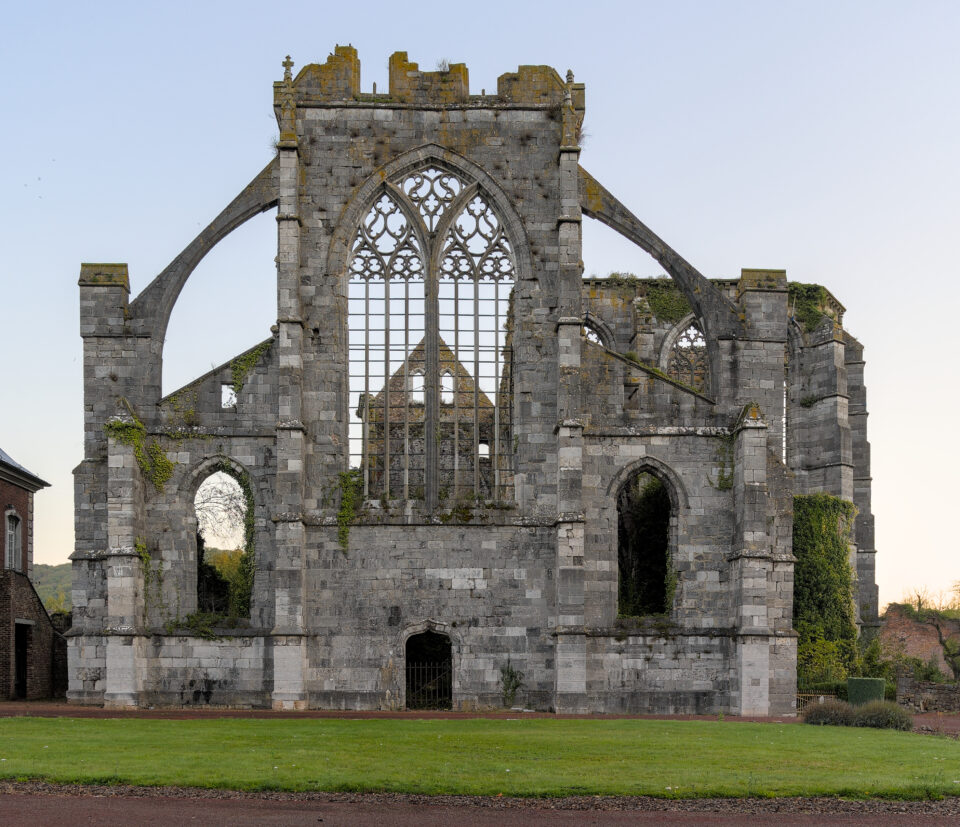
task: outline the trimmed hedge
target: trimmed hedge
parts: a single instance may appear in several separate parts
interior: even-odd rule
[[[912,730],[912,716],[895,703],[880,700],[869,702],[856,707],[841,701],[829,701],[808,706],[803,715],[804,723],[815,725],[847,726],[881,728],[908,731]]]
[[[885,685],[885,680],[881,678],[857,677],[849,677],[847,681],[847,700],[851,705],[858,706],[874,701],[884,701]]]

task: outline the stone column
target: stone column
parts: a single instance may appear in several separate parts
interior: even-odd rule
[[[561,213],[558,219],[560,317],[557,324],[558,382],[557,397],[558,425],[555,432],[557,441],[557,494],[558,498],[556,584],[557,636],[556,641],[556,710],[570,712],[586,709],[587,657],[584,623],[585,611],[584,527],[582,490],[583,448],[583,424],[580,420],[581,391],[580,372],[582,311],[581,211],[579,201],[579,147],[576,140],[577,114],[572,104],[573,75],[568,71],[563,113],[563,130],[559,155],[560,205]]]
[[[104,629],[106,633],[106,667],[104,699],[105,707],[132,707],[137,705],[139,686],[135,636],[143,608],[143,574],[140,553],[146,553],[146,546],[138,547],[138,518],[143,508],[143,480],[138,468],[133,445],[123,443],[111,437],[108,441],[108,489],[110,497],[107,519],[108,545],[105,562],[107,587],[107,612]]]
[[[281,108],[279,154],[278,247],[278,377],[276,510],[274,514],[274,627],[272,631],[273,675],[272,705],[275,709],[306,708],[303,570],[305,535],[303,508],[306,433],[302,420],[303,343],[303,318],[300,294],[300,224],[298,194],[299,159],[289,67],[284,81],[291,89]]]
[[[770,706],[770,648],[772,631],[768,614],[768,579],[773,567],[772,539],[768,532],[767,514],[768,498],[766,473],[767,453],[767,426],[757,405],[747,405],[741,415],[734,433],[734,479],[735,531],[729,563],[734,604],[734,619],[736,631],[736,664],[739,692],[733,693],[733,712],[742,715],[768,715]]]

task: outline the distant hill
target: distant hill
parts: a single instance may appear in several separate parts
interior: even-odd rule
[[[52,608],[61,608],[59,604],[59,595],[63,596],[63,608],[68,610],[72,609],[71,590],[71,578],[72,564],[68,562],[58,565],[34,564],[33,571],[33,582],[39,596],[48,610]]]

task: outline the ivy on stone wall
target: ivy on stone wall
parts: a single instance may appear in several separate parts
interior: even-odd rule
[[[168,458],[159,443],[154,440],[147,441],[145,425],[136,415],[127,401],[122,399],[133,421],[114,419],[105,423],[104,429],[109,436],[121,443],[132,447],[135,458],[142,473],[153,485],[157,492],[162,493],[166,484],[172,476],[175,463]]]
[[[238,397],[246,381],[248,375],[271,345],[272,339],[255,347],[249,351],[237,357],[230,362],[232,384],[232,388],[236,396]]]
[[[794,496],[793,550],[796,560],[794,575],[794,626],[798,633],[798,685],[802,687],[818,682],[842,680],[857,667],[857,630],[855,619],[853,586],[854,580],[849,558],[849,546],[856,508],[850,501],[818,492],[818,494]]]

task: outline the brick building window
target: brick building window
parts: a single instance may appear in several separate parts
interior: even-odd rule
[[[21,571],[22,567],[22,522],[16,514],[8,512],[6,516],[5,537],[5,568]]]
[[[504,500],[512,482],[509,309],[515,275],[512,247],[490,199],[478,184],[460,174],[434,164],[384,183],[354,235],[348,274],[350,465],[361,472],[366,498],[425,499],[429,505],[460,498]]]

